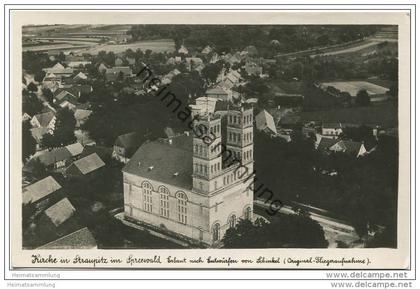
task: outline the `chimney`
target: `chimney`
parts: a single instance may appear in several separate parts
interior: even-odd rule
[[[173,142],[173,140],[171,139],[169,139],[168,142],[171,146]]]

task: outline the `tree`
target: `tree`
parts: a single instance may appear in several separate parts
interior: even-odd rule
[[[31,164],[32,172],[33,176],[37,179],[41,179],[47,176],[48,174],[46,166],[37,158],[32,160],[31,159]]]
[[[357,93],[355,103],[359,106],[369,106],[370,104],[370,97],[366,90],[364,88]]]
[[[22,160],[25,162],[29,156],[33,155],[35,153],[36,149],[36,142],[32,135],[30,130],[31,126],[29,121],[24,121],[22,124]]]
[[[28,115],[33,116],[41,112],[43,108],[43,104],[42,103],[35,94],[31,93],[28,93],[25,89],[22,93],[23,98],[22,107],[23,112],[27,113]]]
[[[54,131],[52,135],[47,134],[43,137],[42,142],[42,146],[49,148],[58,147],[70,144],[75,142],[76,138],[74,134],[76,123],[73,112],[67,108],[65,108],[57,112],[56,121]]]
[[[43,88],[42,91],[42,93],[46,100],[51,104],[53,103],[53,95],[52,91],[48,88]]]
[[[32,81],[27,87],[27,89],[31,92],[35,92],[39,89],[38,88]]]
[[[46,72],[42,70],[38,71],[37,71],[34,76],[34,80],[38,82],[42,82],[45,76],[46,76]]]
[[[242,220],[233,228],[228,229],[222,241],[226,248],[279,248],[283,247],[304,248],[324,248],[328,246],[328,242],[326,241],[322,227],[315,221],[311,219],[305,214],[294,214],[290,215],[282,215],[271,220],[270,224],[259,218],[254,224],[247,220]]]
[[[207,65],[202,71],[202,76],[206,79],[208,83],[215,83],[220,72],[222,68],[222,66],[220,62],[216,63],[215,63]]]

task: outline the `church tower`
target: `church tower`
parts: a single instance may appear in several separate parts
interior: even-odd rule
[[[202,194],[208,194],[218,189],[217,182],[213,181],[222,173],[222,162],[221,149],[218,145],[221,141],[221,120],[220,116],[216,116],[208,113],[200,117],[196,122],[194,126],[193,149],[193,190]]]
[[[227,119],[227,139],[226,143],[227,151],[231,152],[231,159],[235,159],[241,161],[241,165],[252,165],[253,159],[253,108],[245,109],[243,106],[239,107],[230,108],[228,112]],[[252,172],[252,166],[251,169]]]

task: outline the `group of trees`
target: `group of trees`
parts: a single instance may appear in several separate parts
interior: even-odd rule
[[[255,137],[255,169],[257,173],[258,180],[273,191],[276,197],[286,203],[294,200],[309,204],[329,210],[338,216],[351,222],[362,237],[366,234],[367,224],[376,224],[385,226],[392,236],[396,236],[398,178],[398,142],[396,138],[384,136],[380,137],[375,151],[366,156],[358,158],[341,153],[326,155],[314,150],[312,141],[298,138],[294,141],[287,143],[278,138],[273,139],[261,133],[257,133]],[[366,141],[363,130],[358,133],[348,131],[349,136],[359,136],[361,140]],[[336,177],[321,173],[326,169],[337,172]],[[384,245],[392,247],[396,247],[396,239],[391,237],[391,241]]]
[[[154,39],[173,39],[177,47],[183,44],[190,48],[203,48],[209,44],[213,45],[218,52],[228,52],[237,50],[241,50],[247,46],[252,45],[256,46],[263,56],[278,52],[290,52],[346,42],[364,38],[378,31],[379,27],[375,26],[357,25],[345,25],[347,26],[333,25],[324,26],[318,25],[303,26],[301,25],[279,25],[275,26],[269,25],[196,25],[192,26],[182,25],[133,25],[131,29],[128,33],[132,35],[133,40]]]
[[[42,146],[46,148],[52,148],[64,146],[75,142],[76,138],[74,132],[76,124],[76,120],[75,120],[73,112],[67,108],[63,108],[58,111],[56,115],[56,120],[54,130],[52,134],[45,134],[42,140]]]
[[[253,223],[248,220],[240,220],[236,226],[227,230],[222,240],[225,248],[324,248],[329,245],[325,238],[323,229],[318,223],[307,216],[302,214],[292,214],[290,215],[282,215],[274,219],[269,223],[260,218]]]

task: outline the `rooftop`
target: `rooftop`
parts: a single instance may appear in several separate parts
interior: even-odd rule
[[[59,226],[72,217],[76,211],[76,210],[71,203],[67,198],[64,198],[44,211],[45,215],[50,219],[53,224],[57,227]]]
[[[104,166],[105,164],[99,156],[95,153],[89,155],[74,162],[72,165],[76,166],[83,175],[85,175],[100,168]]]
[[[149,179],[154,180],[188,190],[192,189],[192,169],[193,165],[192,150],[192,135],[184,135],[186,134],[171,138],[171,141],[162,139],[155,141],[144,143],[137,151],[123,169],[123,172],[140,176]],[[178,172],[178,175],[173,175]]]
[[[51,176],[49,176],[45,178],[34,183],[23,188],[23,204],[28,205],[26,204],[34,203],[51,194],[52,193],[57,191],[62,188],[58,182]]]
[[[48,243],[36,249],[91,249],[96,247],[96,241],[94,237],[87,227],[81,229],[64,236],[58,239]]]

